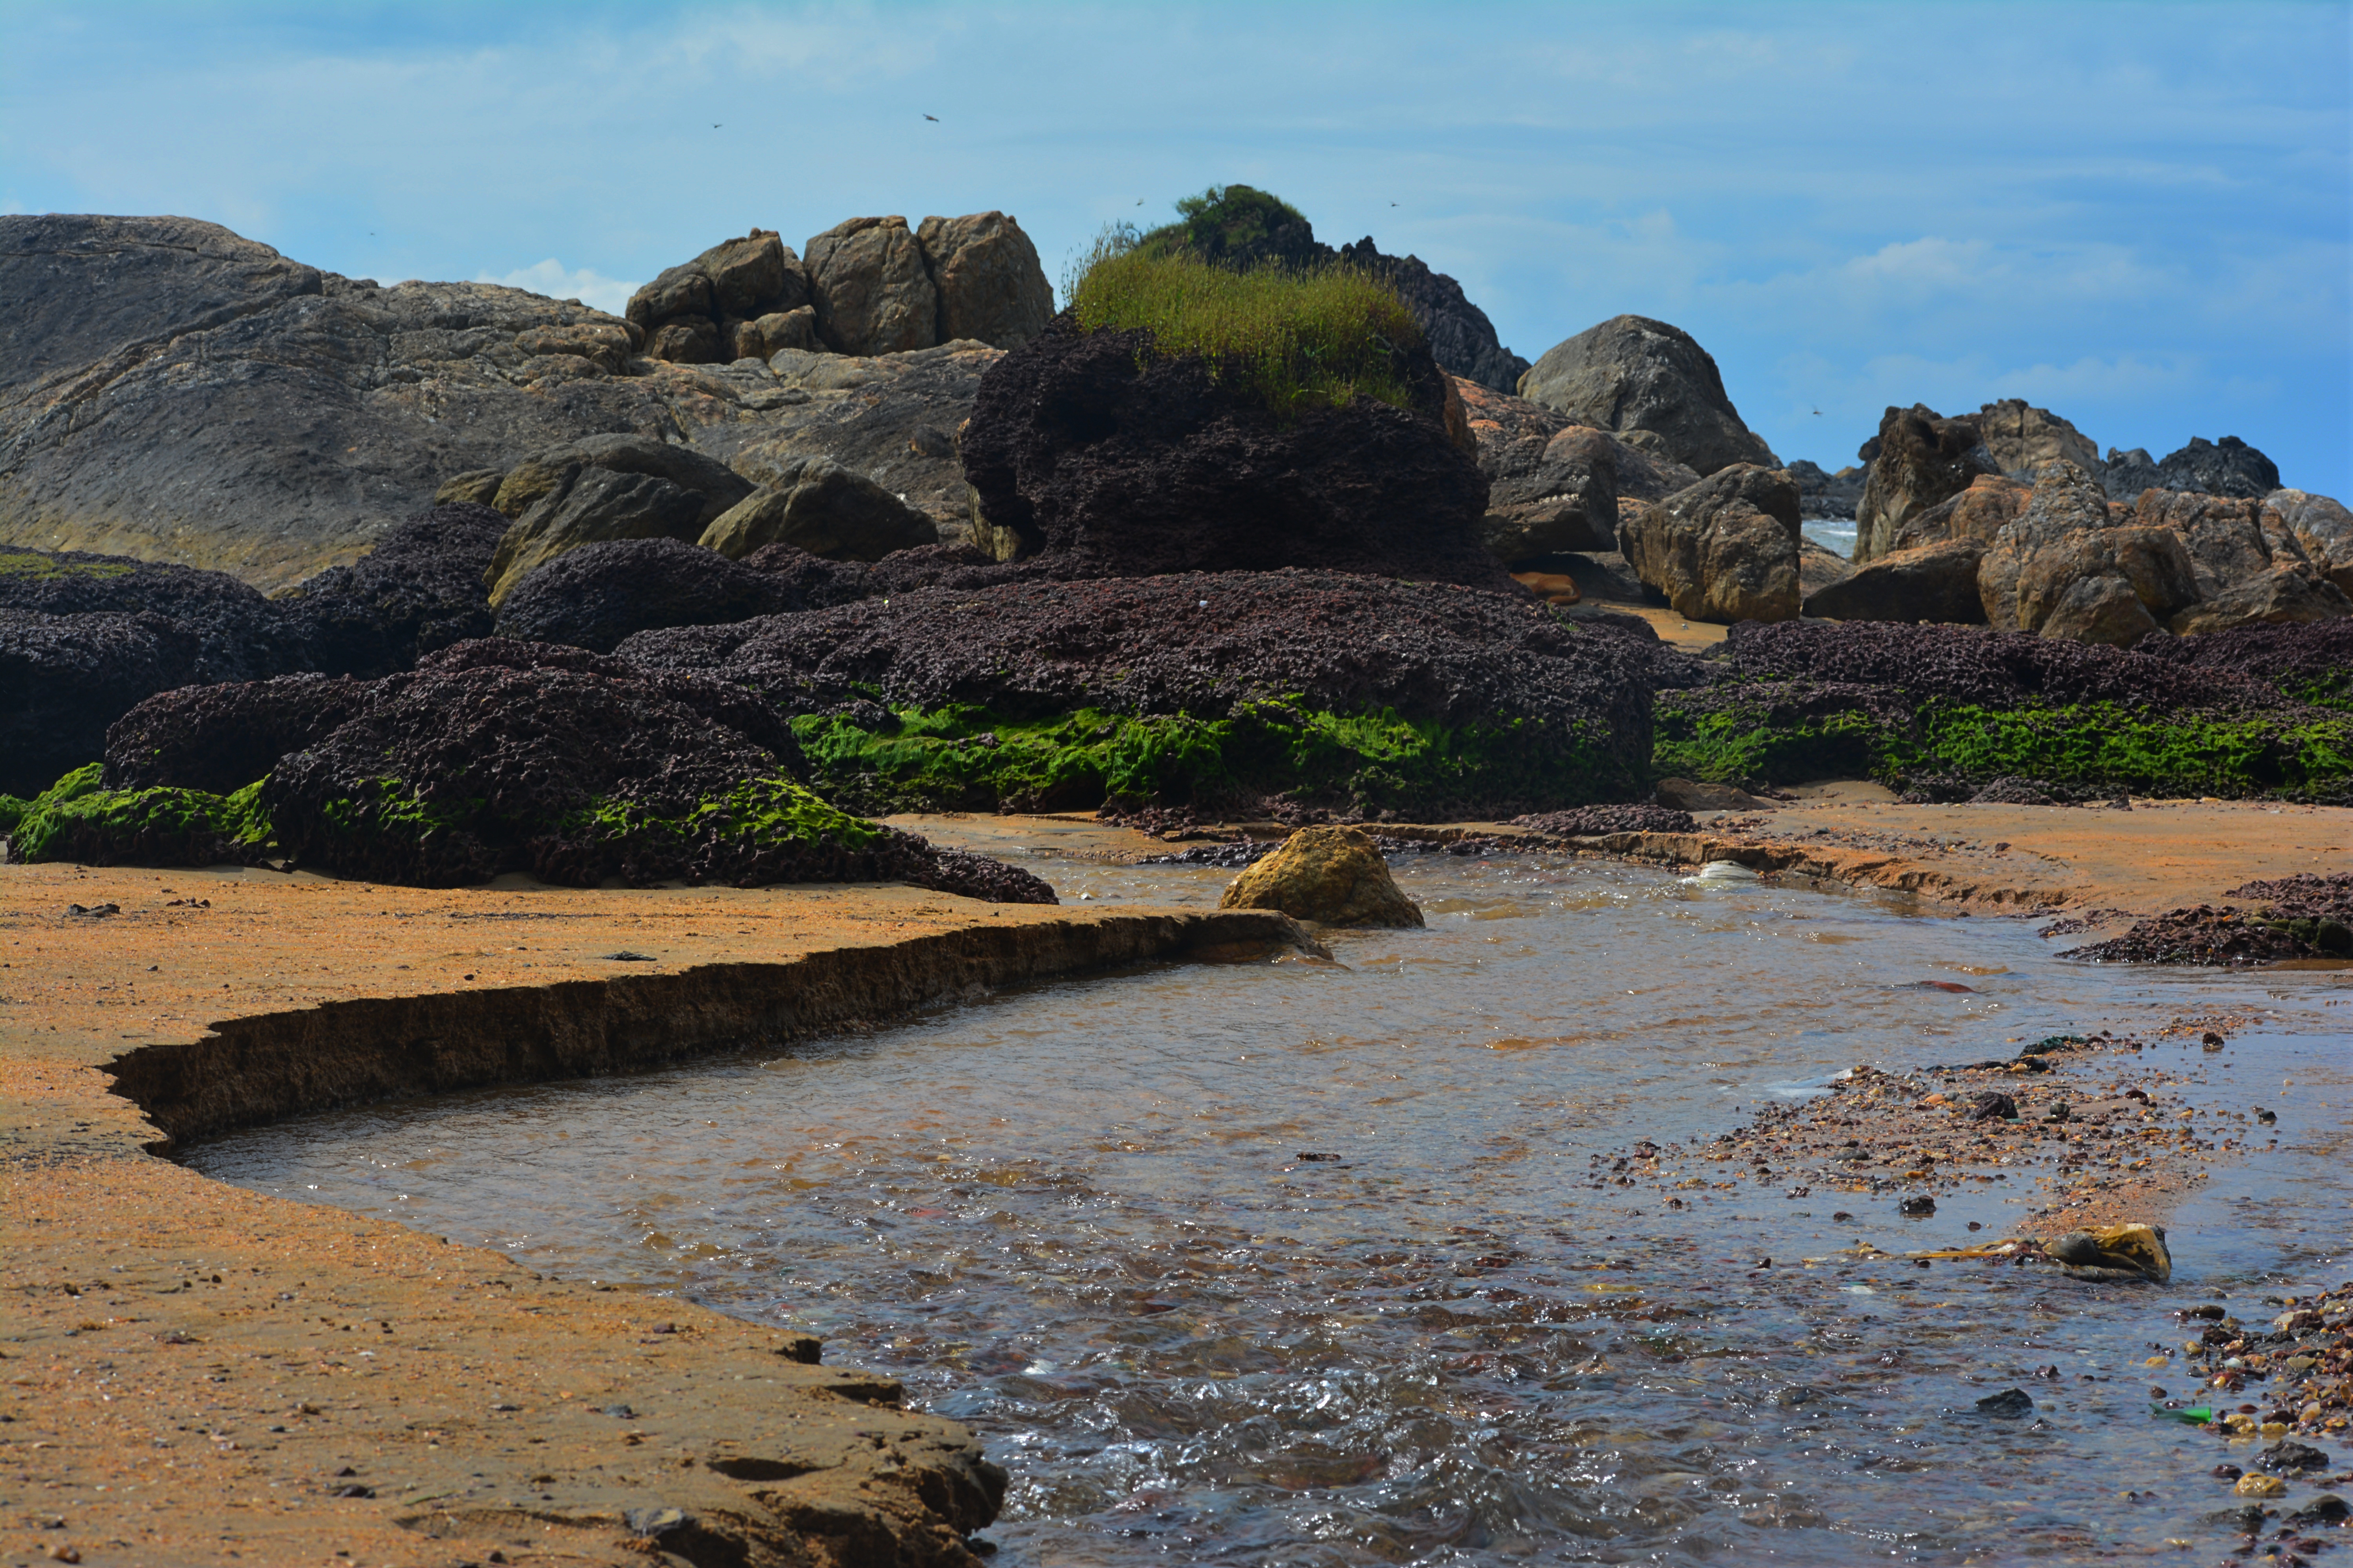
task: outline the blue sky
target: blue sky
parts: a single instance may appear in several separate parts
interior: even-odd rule
[[[1624,310],[1676,322],[1715,353],[1740,411],[1784,458],[1844,464],[1891,402],[1958,411],[2014,395],[2059,410],[2101,444],[2167,452],[2194,436],[2241,435],[2273,456],[2288,483],[2353,499],[2353,5],[33,5],[0,0],[0,210],[185,214],[220,222],[302,260],[359,277],[494,278],[617,305],[628,284],[756,225],[793,243],[855,214],[1010,211],[1036,239],[1050,275],[1105,221],[1165,219],[1176,195],[1237,179],[1290,198],[1334,244],[1366,236],[1455,275],[1524,355]]]

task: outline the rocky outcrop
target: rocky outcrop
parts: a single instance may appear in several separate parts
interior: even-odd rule
[[[2284,563],[2258,572],[2190,605],[2171,617],[2168,627],[2177,634],[2191,636],[2256,625],[2278,625],[2333,621],[2353,616],[2353,600],[2332,582],[2321,577],[2306,565]]]
[[[807,250],[811,290],[820,341],[835,353],[865,355],[933,347],[938,341],[939,297],[921,248],[902,216],[851,218],[808,240]]]
[[[1377,845],[1370,836],[1352,826],[1309,826],[1293,833],[1280,848],[1244,869],[1222,892],[1219,909],[1278,910],[1294,919],[1335,926],[1421,928],[1425,923],[1420,909],[1398,889]]]
[[[937,342],[969,341],[1011,349],[1039,334],[1054,314],[1054,297],[1033,244],[1014,220],[1000,212],[993,211],[955,218],[925,217],[915,234],[938,297]]]
[[[0,793],[28,798],[37,795],[71,770],[97,760],[103,752],[108,724],[151,694],[194,682],[204,658],[199,636],[178,621],[150,612],[99,612],[63,616],[0,607]]]
[[[1623,502],[1658,500],[1695,484],[1700,476],[1669,458],[1629,446],[1615,434],[1574,424],[1567,416],[1454,375],[1451,382],[1464,407],[1467,428],[1476,444],[1478,466],[1489,479],[1489,500],[1480,531],[1492,553],[1510,563],[1554,552],[1613,552]]]
[[[2000,472],[2015,479],[2030,480],[2043,463],[2064,459],[2096,474],[2100,465],[2098,447],[2067,420],[2044,409],[2031,406],[2022,399],[2011,398],[1986,404],[1968,419],[1977,426],[1982,443]]]
[[[942,853],[922,839],[840,814],[793,779],[802,762],[790,732],[770,707],[720,683],[638,668],[575,650],[490,638],[430,655],[414,673],[375,683],[355,712],[323,739],[277,762],[260,795],[280,847],[295,862],[373,879],[432,886],[463,885],[514,869],[566,885],[683,879],[747,886],[776,881],[904,880],[955,892],[1050,903],[1052,891],[1029,874],[978,857]]]
[[[1807,592],[1802,606],[1806,616],[1844,620],[1981,624],[1985,617],[1978,589],[1978,571],[1984,545],[1974,538],[1959,538],[1895,551],[1858,567],[1843,579]]]
[[[664,537],[693,542],[722,514],[751,494],[754,485],[728,468],[691,448],[630,436],[593,437],[533,454],[508,474],[498,491],[497,509],[516,521],[499,542],[489,570],[490,604],[497,608],[529,573],[569,550],[597,541]]]
[[[2198,599],[2200,591],[2191,559],[2179,537],[2164,527],[2116,527],[2103,487],[2084,468],[2063,461],[2046,464],[2021,516],[2000,531],[1986,549],[1979,569],[1980,597],[1988,622],[1999,630],[2041,631],[2057,616],[2050,635],[2126,647]]]
[[[1719,471],[1684,491],[1648,506],[1637,520],[1620,529],[1620,548],[1636,574],[1688,618],[1722,623],[1793,619],[1799,612],[1799,542],[1800,521],[1797,487],[1786,471],[1740,463]]]
[[[1999,472],[1998,465],[1985,449],[1977,424],[1969,417],[1947,419],[1919,404],[1907,410],[1890,407],[1884,413],[1877,436],[1861,450],[1869,472],[1856,511],[1857,533],[1854,558],[1859,565],[1894,549],[1908,520],[1965,492],[1978,476]]]
[[[640,634],[617,649],[617,658],[708,676],[828,721],[808,731],[820,788],[870,810],[923,803],[982,808],[1009,802],[1075,810],[1112,801],[1261,812],[1270,797],[1345,812],[1520,812],[1632,797],[1646,790],[1648,653],[1631,638],[1576,626],[1512,586],[1508,595],[1394,578],[1293,570],[928,588],[734,626]]]
[[[509,525],[507,517],[487,505],[461,504],[438,506],[390,532],[352,565],[335,567],[305,581],[278,601],[305,651],[301,667],[330,674],[374,678],[409,668],[421,655],[490,634],[491,621],[485,576]]]
[[[2168,530],[2180,539],[2194,565],[2199,597],[2210,599],[2279,567],[2310,569],[2310,562],[2284,517],[2259,500],[2235,500],[2215,495],[2169,490],[2144,491],[2131,516],[2139,526]]]
[[[2259,499],[2281,488],[2278,468],[2268,458],[2236,437],[2225,436],[2217,443],[2194,437],[2185,447],[2168,455],[2158,466],[2163,488],[2238,499]]]
[[[1359,397],[1345,407],[1312,406],[1278,418],[1246,388],[1217,382],[1198,358],[1158,359],[1137,332],[1086,332],[1065,314],[1033,342],[1009,353],[987,373],[960,449],[981,522],[1018,541],[1022,553],[1053,557],[1069,574],[1132,576],[1198,570],[1270,570],[1293,565],[1504,586],[1502,569],[1479,542],[1490,486],[1474,459],[1455,444],[1445,426],[1446,384],[1425,349],[1409,353],[1401,367],[1417,405],[1405,409]]]
[[[2353,512],[2334,499],[2291,489],[2274,490],[2263,499],[2265,507],[2277,513],[2316,569],[2340,589],[2353,594]]]
[[[1971,479],[1967,489],[1923,511],[1911,513],[1894,528],[1889,539],[1890,553],[1953,540],[1967,539],[1987,543],[2022,512],[2031,497],[2033,486],[2002,476],[1981,473]]]
[[[2107,494],[2112,498],[2132,501],[2148,488],[2165,488],[2165,477],[2146,447],[2122,450],[2111,447],[2098,472]]]
[[[606,654],[635,632],[661,627],[720,625],[803,606],[803,599],[777,576],[740,563],[710,549],[670,537],[593,542],[564,554],[523,578],[501,606],[496,635],[520,641],[561,644]]]
[[[1468,300],[1460,283],[1449,275],[1436,272],[1416,256],[1383,256],[1370,236],[1339,249],[1341,259],[1388,282],[1415,316],[1440,367],[1450,374],[1501,394],[1515,393],[1520,377],[1530,368],[1529,362],[1503,346],[1488,316]]]
[[[790,458],[776,467],[762,486],[712,521],[700,537],[701,545],[733,560],[769,545],[784,543],[818,556],[871,562],[898,551],[938,542],[938,530],[930,519],[871,480],[826,458]]]
[[[1799,543],[1799,573],[1801,602],[1810,599],[1815,594],[1853,575],[1856,569],[1847,558],[1833,552],[1801,532]]]
[[[1634,444],[1661,453],[1704,476],[1738,462],[1774,469],[1780,465],[1765,443],[1747,429],[1726,395],[1715,360],[1687,333],[1663,322],[1624,314],[1594,326],[1547,351],[1520,379],[1515,391],[1524,398],[1567,415],[1577,422],[1616,432]]]
[[[797,318],[809,304],[811,282],[798,257],[775,232],[754,229],[744,238],[721,242],[686,264],[669,268],[637,290],[627,306],[628,320],[641,331],[649,357],[683,363],[724,363],[745,357],[764,359],[779,348],[808,343],[807,318]]]

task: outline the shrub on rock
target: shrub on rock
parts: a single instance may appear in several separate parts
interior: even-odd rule
[[[987,372],[961,446],[982,521],[1018,540],[1023,554],[1051,553],[1075,573],[1127,576],[1194,570],[1265,570],[1294,565],[1499,585],[1503,573],[1479,542],[1488,490],[1465,426],[1457,438],[1448,431],[1449,390],[1405,308],[1380,286],[1350,275],[1234,274],[1196,260],[1105,255],[1082,279],[1074,308]]]
[[[1629,637],[1584,630],[1527,597],[1332,573],[1217,574],[926,588],[727,626],[645,633],[621,645],[617,656],[653,668],[691,671],[759,692],[793,713],[822,788],[865,809],[1012,806],[1064,810],[1115,803],[1256,808],[1274,795],[1341,810],[1493,815],[1631,797],[1647,790],[1649,651]]]

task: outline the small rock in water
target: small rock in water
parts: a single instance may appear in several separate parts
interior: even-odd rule
[[[2032,1412],[2035,1407],[2032,1398],[2021,1389],[2012,1388],[1978,1399],[1975,1406],[1980,1414],[1998,1418],[2016,1419]]]
[[[2334,1494],[2323,1494],[2289,1516],[2290,1521],[2300,1525],[2341,1524],[2353,1515],[2353,1507],[2349,1507],[2343,1499]]]
[[[1937,1211],[1934,1198],[1926,1195],[1903,1198],[1899,1205],[1900,1213],[1905,1215],[1915,1217],[1932,1215]]]
[[[2272,1498],[2284,1495],[2286,1489],[2285,1483],[2275,1477],[2257,1474],[2248,1474],[2242,1476],[2232,1489],[2236,1495],[2255,1498]]]
[[[2325,1451],[2295,1440],[2286,1439],[2261,1452],[2253,1461],[2258,1468],[2280,1474],[2291,1474],[2327,1469],[2330,1465],[2330,1458]]]
[[[1998,1091],[1984,1090],[1974,1094],[1968,1119],[1975,1122],[1992,1119],[2017,1120],[2020,1114],[2013,1097]]]

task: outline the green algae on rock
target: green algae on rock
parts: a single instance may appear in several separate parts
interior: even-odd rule
[[[259,780],[228,795],[173,786],[110,790],[101,785],[102,764],[94,763],[71,772],[26,806],[10,828],[11,857],[24,861],[68,861],[97,866],[123,865],[182,867],[258,862],[271,838],[268,818],[259,803]]]

